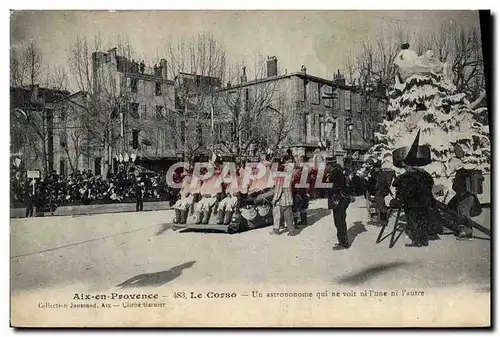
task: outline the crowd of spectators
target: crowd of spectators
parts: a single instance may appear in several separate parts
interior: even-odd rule
[[[92,172],[78,171],[66,177],[60,176],[54,171],[40,179],[21,179],[15,175],[11,177],[11,207],[23,207],[27,198],[33,191],[33,184],[35,185],[34,202],[38,208],[48,211],[52,211],[61,206],[135,202],[136,184],[144,183],[144,201],[167,201],[174,202],[177,192],[166,184],[166,175],[152,172],[141,172],[133,170],[123,170],[114,175],[109,173],[105,176],[92,174]]]

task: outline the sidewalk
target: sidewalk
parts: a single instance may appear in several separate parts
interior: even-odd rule
[[[84,215],[95,214],[118,213],[127,212],[136,212],[136,207],[135,203],[117,203],[115,204],[104,204],[88,205],[66,206],[62,206],[57,208],[53,215],[57,216]],[[166,210],[170,209],[169,201],[162,201],[160,202],[144,202],[144,211],[149,211]],[[10,210],[10,218],[24,218],[26,210],[25,208],[15,208]],[[43,216],[51,216],[51,212],[43,213]]]

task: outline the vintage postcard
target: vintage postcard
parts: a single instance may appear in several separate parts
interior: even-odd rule
[[[48,11],[12,10],[10,18],[10,244],[11,325],[15,327],[489,327],[491,323],[491,188],[490,86],[490,12],[469,11]]]

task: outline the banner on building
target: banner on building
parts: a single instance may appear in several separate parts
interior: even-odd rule
[[[40,171],[38,170],[29,170],[31,171],[27,171],[27,178],[31,179],[35,179],[40,178],[41,174],[40,176]]]

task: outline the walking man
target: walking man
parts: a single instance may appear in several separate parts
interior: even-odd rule
[[[342,167],[335,163],[330,166],[327,173],[328,183],[332,183],[333,185],[328,192],[328,208],[332,210],[334,222],[337,232],[337,238],[338,242],[333,249],[340,248],[348,249],[350,246],[347,233],[346,212],[351,201],[349,188],[348,187],[346,178],[342,171]]]
[[[33,217],[34,209],[34,202],[33,185],[31,184],[30,183],[27,187],[27,188],[25,196],[26,214],[26,218],[29,217]]]
[[[292,180],[292,191],[294,199],[294,220],[296,224],[304,227],[307,226],[307,212],[309,205],[309,189],[305,188],[299,187],[301,181],[302,175],[304,172],[305,158],[301,157],[294,170]],[[309,185],[314,187],[314,182]]]

